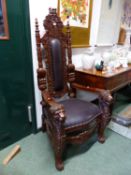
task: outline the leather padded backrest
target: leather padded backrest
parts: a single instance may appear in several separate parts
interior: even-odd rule
[[[63,90],[64,86],[64,76],[62,62],[62,55],[61,44],[59,40],[55,38],[53,38],[53,40],[52,38],[50,42],[51,46],[51,60],[52,64],[53,76],[54,87],[55,91],[58,91]]]

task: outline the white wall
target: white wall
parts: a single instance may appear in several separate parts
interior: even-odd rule
[[[109,1],[107,0],[102,0],[101,9],[100,19],[99,23],[99,27],[97,41],[97,45],[109,45],[116,44],[116,43],[118,40],[121,20],[123,4],[124,1],[122,0],[118,0],[112,1],[112,6],[113,7],[109,8]]]
[[[94,0],[93,3],[92,17],[91,21],[92,19],[91,25],[90,40],[90,45],[96,45],[97,43],[97,38],[99,29],[100,17],[101,12],[102,0],[95,0],[97,1]]]

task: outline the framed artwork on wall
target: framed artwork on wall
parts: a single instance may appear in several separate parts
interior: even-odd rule
[[[69,19],[69,23],[71,27],[72,45],[72,47],[79,47],[77,48],[85,47],[89,47],[90,29],[91,20],[92,12],[92,8],[93,0],[58,0],[58,13],[61,18],[61,19],[65,26],[67,24],[67,20]],[[68,19],[66,18],[69,17]]]
[[[8,22],[7,17],[6,4],[6,0],[0,0],[0,40],[4,40],[9,39]]]

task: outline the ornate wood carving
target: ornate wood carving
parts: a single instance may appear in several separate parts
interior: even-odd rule
[[[87,140],[96,130],[98,134],[98,139],[100,142],[104,142],[104,120],[105,114],[99,110],[98,117],[95,113],[94,119],[84,122],[80,122],[76,124],[66,127],[65,125],[66,119],[70,116],[66,116],[66,112],[63,105],[57,102],[54,97],[60,97],[66,93],[68,93],[69,97],[75,97],[76,89],[74,85],[75,77],[75,68],[72,63],[72,59],[71,42],[70,27],[67,23],[67,29],[66,33],[62,33],[63,25],[60,19],[57,15],[55,9],[50,9],[50,13],[46,17],[44,21],[45,33],[43,37],[40,37],[38,23],[36,19],[36,41],[37,45],[38,65],[37,73],[38,81],[38,86],[41,91],[42,97],[43,115],[43,125],[46,124],[46,129],[49,136],[52,142],[53,148],[54,148],[56,168],[61,171],[64,167],[62,159],[62,154],[67,143],[80,144]],[[62,69],[61,69],[63,77],[64,86],[58,90],[55,89],[54,67],[54,62],[52,54],[52,47],[51,42],[55,39],[60,42],[61,58],[62,59],[61,64]],[[44,48],[44,59],[46,67],[44,69],[42,57],[43,56],[41,46],[42,44]],[[100,100],[101,104],[104,105],[106,112],[106,108],[102,101],[104,96],[102,93]],[[59,57],[59,52],[55,54]],[[91,110],[96,110],[97,106],[96,108]]]
[[[36,39],[37,49],[38,63],[37,75],[38,85],[39,89],[42,91],[46,89],[46,82],[45,75],[46,77],[46,72],[43,67],[42,58],[41,42],[39,31],[39,27],[37,19],[36,20],[35,24],[36,28],[36,32],[35,30],[36,34]]]

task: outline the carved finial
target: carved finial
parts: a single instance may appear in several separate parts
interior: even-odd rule
[[[41,46],[40,47],[41,43],[41,40],[39,30],[39,26],[37,18],[35,20],[35,28],[36,38],[37,50],[38,60],[38,64],[39,68],[43,68],[42,59],[42,53],[40,48]]]
[[[55,8],[49,8],[49,14],[48,14],[43,22],[43,23],[45,30],[51,33],[55,31],[57,32],[63,29],[63,24],[59,16],[57,15],[56,10]]]
[[[40,30],[39,29],[38,20],[39,19],[35,18],[35,23],[36,31]]]
[[[49,8],[49,13],[52,14],[56,14],[56,9],[54,8]]]
[[[69,16],[67,16],[67,26],[69,26]]]

